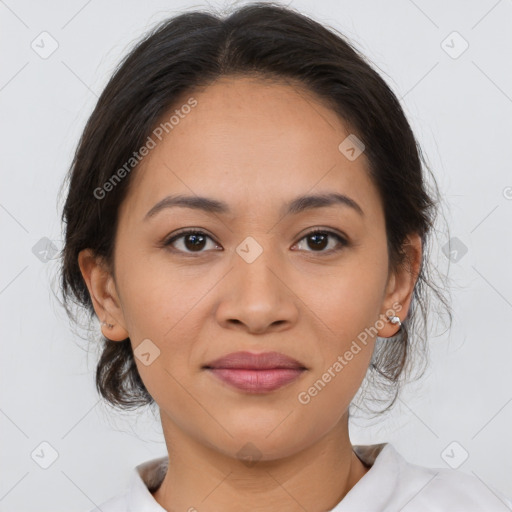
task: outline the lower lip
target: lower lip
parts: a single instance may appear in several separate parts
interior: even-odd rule
[[[207,370],[221,380],[241,390],[253,393],[263,393],[275,390],[297,379],[305,371],[302,369],[272,369],[260,370],[238,369],[210,368]]]

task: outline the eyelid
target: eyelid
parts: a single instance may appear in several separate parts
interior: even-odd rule
[[[176,253],[192,255],[195,253],[193,252],[188,252],[177,250],[172,247],[172,243],[185,236],[191,234],[196,234],[204,236],[209,238],[217,245],[221,246],[215,239],[215,238],[202,228],[184,228],[183,230],[176,232],[169,236],[164,239],[161,245],[165,248],[170,246]],[[206,251],[198,251],[197,254],[198,255],[208,252]]]
[[[337,248],[326,251],[303,251],[309,253],[315,253],[327,255],[338,252],[343,248],[349,245],[348,237],[338,232],[332,228],[315,227],[308,230],[292,245],[295,246],[307,237],[317,234],[324,234],[335,238],[341,246]],[[192,234],[201,235],[211,239],[216,245],[221,246],[215,239],[215,238],[202,228],[183,228],[183,230],[174,233],[170,236],[165,238],[161,245],[165,248],[170,246],[173,251],[180,254],[193,255],[200,255],[210,251],[202,251],[192,252],[183,251],[172,248],[172,244],[179,239],[187,235]]]

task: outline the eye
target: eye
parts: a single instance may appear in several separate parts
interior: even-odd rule
[[[329,253],[336,252],[342,249],[343,247],[348,245],[348,242],[343,237],[336,233],[328,230],[317,229],[306,234],[297,245],[299,245],[302,240],[308,240],[310,243],[306,242],[308,246],[315,249],[312,251],[306,251],[309,252],[316,252]],[[329,245],[328,238],[330,237],[334,238],[338,243],[336,247],[336,243],[334,247],[328,250],[322,250]]]
[[[203,231],[195,230],[189,230],[174,236],[164,243],[164,246],[171,246],[179,252],[190,253],[200,253],[205,247],[207,238],[211,240],[213,239]],[[178,248],[174,245],[178,240],[185,249],[178,247]]]
[[[213,240],[209,235],[202,231],[198,230],[189,230],[175,235],[163,243],[165,247],[170,246],[178,252],[191,254],[205,252],[204,249],[206,248],[208,239],[213,242]],[[309,240],[308,246],[315,250],[309,252],[315,252],[328,253],[337,252],[349,244],[343,237],[336,233],[328,230],[317,229],[310,232],[303,237],[296,246],[299,246],[302,240]],[[333,248],[328,250],[324,250],[329,244],[329,236],[337,241]],[[214,249],[219,246],[215,243],[213,243]],[[181,247],[176,243],[181,242]]]

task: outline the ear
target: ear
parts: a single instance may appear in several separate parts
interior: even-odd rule
[[[114,279],[102,258],[95,256],[91,249],[83,249],[78,256],[78,261],[81,272],[87,286],[96,314],[100,321],[113,326],[102,324],[101,329],[105,337],[113,341],[121,341],[129,337],[128,333],[125,326],[124,317],[120,301],[116,289]]]
[[[408,236],[403,246],[406,257],[402,266],[391,274],[388,280],[381,318],[383,318],[386,325],[378,331],[378,336],[383,337],[390,337],[398,332],[399,326],[391,323],[387,318],[394,315],[398,316],[402,322],[407,317],[413,295],[414,289],[420,269],[422,256],[422,244],[420,235],[415,233]]]

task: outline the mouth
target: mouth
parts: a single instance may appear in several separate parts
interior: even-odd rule
[[[236,352],[211,362],[202,367],[208,372],[225,383],[241,391],[252,393],[267,393],[278,389],[298,379],[302,374],[308,370],[303,364],[296,360],[278,352],[269,352],[257,354],[249,352]]]

